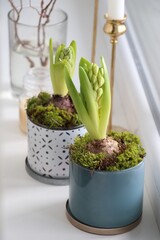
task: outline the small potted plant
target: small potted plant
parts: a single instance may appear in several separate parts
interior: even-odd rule
[[[30,175],[40,181],[50,184],[64,184],[68,183],[69,173],[69,162],[68,164],[69,156],[68,147],[77,135],[82,135],[86,131],[78,117],[78,116],[68,92],[65,81],[64,71],[64,67],[66,67],[71,77],[73,76],[75,66],[76,54],[76,42],[72,41],[68,48],[63,44],[58,47],[55,55],[55,59],[53,61],[53,53],[52,38],[50,41],[50,73],[54,95],[46,92],[40,92],[38,96],[34,96],[27,101],[27,113],[28,121],[27,125],[28,131],[28,155],[26,161],[26,169]]]
[[[70,222],[77,227],[85,231],[98,234],[116,234],[125,232],[136,226],[140,221],[142,214],[143,193],[144,183],[144,161],[145,151],[141,144],[140,139],[135,135],[128,131],[120,132],[107,132],[108,123],[110,112],[111,101],[110,84],[107,69],[103,57],[101,57],[101,68],[83,58],[80,61],[79,68],[80,90],[80,95],[77,91],[68,73],[68,69],[65,69],[66,83],[70,94],[80,119],[88,131],[84,136],[78,136],[70,147],[70,175],[69,198],[66,205],[66,210],[67,216]]]

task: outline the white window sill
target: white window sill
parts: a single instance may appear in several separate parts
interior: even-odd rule
[[[25,160],[27,152],[27,139],[25,135],[20,132],[18,124],[18,109],[17,100],[10,97],[1,97],[0,101],[1,105],[0,109],[1,121],[1,136],[0,140],[1,152],[1,159],[0,166],[1,172],[0,176],[1,188],[1,226],[2,240],[17,240],[21,239],[25,240],[32,239],[46,240],[55,239],[65,240],[96,239],[100,239],[103,237],[101,236],[89,234],[81,231],[72,226],[67,220],[65,214],[65,204],[68,197],[68,186],[51,186],[40,183],[31,178],[25,171]],[[145,187],[143,214],[142,222],[136,228],[129,232],[121,235],[113,236],[106,236],[105,239],[129,240],[148,240],[152,239],[157,240],[160,238],[160,234],[158,230],[148,195],[147,189]]]

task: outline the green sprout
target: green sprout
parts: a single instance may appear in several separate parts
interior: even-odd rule
[[[85,59],[81,58],[79,66],[80,91],[80,95],[72,81],[71,77],[67,68],[65,66],[65,78],[67,87],[75,107],[80,119],[86,128],[89,134],[92,139],[102,139],[106,137],[111,105],[111,100],[110,85],[107,68],[103,57],[101,57],[101,67],[99,67],[95,64],[91,63]]]
[[[53,49],[52,40],[51,38],[49,43],[50,61],[50,73],[53,89],[55,95],[59,95],[63,97],[68,94],[68,90],[65,82],[65,78],[64,69],[66,67],[68,71],[71,78],[73,77],[75,67],[76,55],[76,42],[74,41],[72,41],[68,48],[63,44],[62,44],[57,48],[54,61],[53,60]]]

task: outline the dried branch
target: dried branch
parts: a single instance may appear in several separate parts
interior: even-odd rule
[[[43,8],[44,4],[43,0],[41,2],[41,12],[38,25],[38,30],[37,43],[38,45],[41,49],[42,52],[45,47],[45,27],[48,22],[49,22],[50,16],[51,13],[53,9],[56,2],[56,0],[50,0],[48,4]],[[41,63],[42,66],[46,66],[47,62],[48,62],[48,58],[45,57],[43,60],[42,56],[40,59]],[[40,31],[42,27],[42,35],[43,37],[41,42],[40,38],[41,34],[40,34],[41,32]],[[43,24],[41,23],[42,19],[42,18],[46,18],[45,22]],[[49,9],[49,13],[47,15],[47,10]],[[49,8],[50,7],[50,10]]]
[[[37,28],[37,45],[36,47],[30,42],[26,40],[22,40],[19,38],[18,31],[18,25],[20,17],[21,12],[23,9],[24,8],[22,0],[20,0],[20,7],[18,7],[14,4],[14,0],[8,0],[11,5],[12,9],[15,11],[17,16],[16,19],[12,19],[15,25],[15,35],[18,44],[22,44],[20,45],[25,49],[33,50],[35,52],[43,52],[43,51],[45,48],[45,37],[46,39],[45,28],[46,24],[50,21],[50,17],[51,13],[52,12],[56,2],[56,0],[48,0],[50,1],[46,4],[45,5],[44,0],[41,0],[40,5],[40,10],[32,5],[32,1],[31,0],[27,0],[29,1],[29,7],[35,10],[39,16],[39,18]],[[46,66],[48,61],[48,57],[40,57],[40,61],[42,66]],[[33,61],[27,56],[26,58],[29,62],[30,66],[32,67],[35,65]],[[41,28],[42,30],[42,34],[41,33]],[[42,36],[42,40],[41,37],[41,35]],[[43,22],[41,21],[44,20]]]

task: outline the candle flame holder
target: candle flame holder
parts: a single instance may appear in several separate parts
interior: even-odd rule
[[[116,52],[116,45],[118,42],[118,40],[119,36],[123,35],[126,31],[125,20],[126,22],[126,14],[123,19],[119,19],[117,20],[113,19],[109,19],[108,14],[105,14],[106,23],[105,24],[103,29],[105,33],[109,35],[110,37],[110,42],[112,45],[111,63],[110,81],[111,91],[111,109],[109,122],[108,129],[109,131],[112,130],[112,119],[113,109],[112,105],[113,101],[114,81],[115,66]]]

